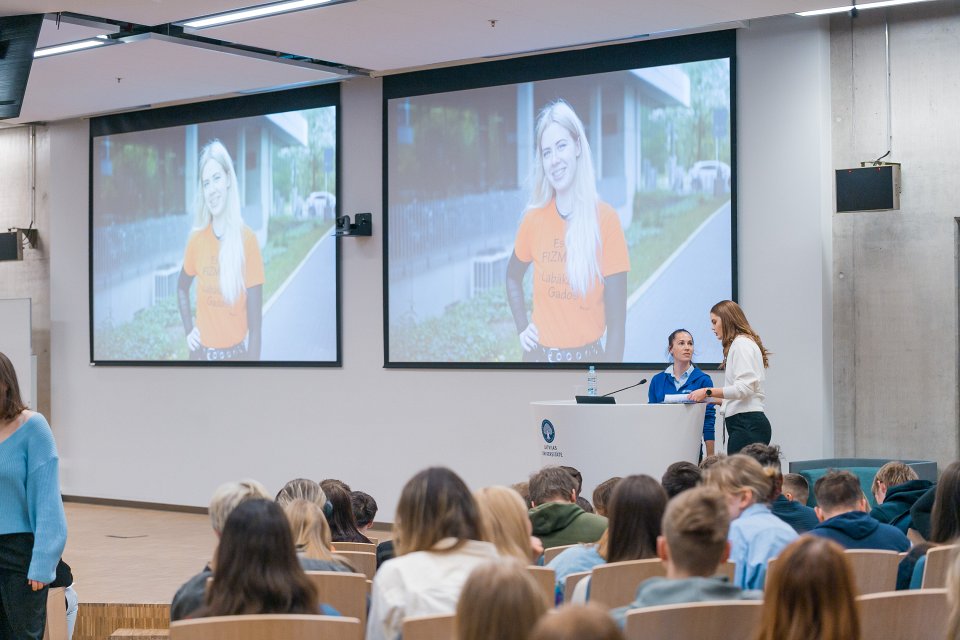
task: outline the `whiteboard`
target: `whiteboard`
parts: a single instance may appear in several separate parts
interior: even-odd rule
[[[35,410],[36,404],[34,395],[31,326],[31,298],[17,298],[15,299],[0,299],[0,352],[4,353],[11,361],[16,371],[21,393],[21,399],[29,407]]]

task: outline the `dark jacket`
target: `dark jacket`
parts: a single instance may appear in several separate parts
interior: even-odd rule
[[[912,480],[907,482],[888,488],[884,502],[873,509],[869,514],[880,522],[893,525],[905,533],[911,525],[912,521],[910,514],[910,509],[913,505],[934,484],[927,480]]]
[[[780,494],[771,505],[772,513],[789,525],[798,533],[804,533],[811,530],[820,523],[813,508],[807,506],[795,501],[790,500]]]
[[[931,529],[932,525],[931,520],[932,510],[935,499],[936,485],[933,485],[911,506],[910,511],[911,522],[910,526],[916,530],[926,541],[931,538]]]
[[[529,513],[533,528],[533,535],[541,539],[544,548],[568,545],[578,543],[597,542],[607,527],[607,518],[585,512],[577,504],[566,502],[549,502],[530,509]]]
[[[905,534],[895,527],[890,525],[879,523],[867,513],[856,511],[852,511],[835,516],[824,521],[812,529],[810,533],[830,539],[838,543],[847,549],[865,549],[888,550],[902,552],[910,549],[910,543]]]

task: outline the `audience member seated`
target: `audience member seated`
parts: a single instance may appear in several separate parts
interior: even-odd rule
[[[734,584],[744,589],[763,589],[768,560],[777,556],[798,535],[794,529],[772,514],[765,502],[773,492],[776,474],[774,469],[762,467],[756,460],[740,453],[719,460],[708,468],[704,476],[704,485],[716,488],[724,495],[731,520],[729,539],[731,545],[730,560],[736,564]]]
[[[316,503],[301,499],[296,499],[283,508],[290,524],[297,553],[302,569],[310,571],[330,571],[351,572],[355,570],[349,563],[336,557],[331,550],[332,541],[329,526],[321,508]]]
[[[528,564],[544,552],[539,539],[532,536],[532,527],[527,510],[520,495],[512,489],[500,486],[483,488],[473,494],[477,503],[481,520],[489,540],[494,543],[500,555],[504,557],[513,557],[523,564]]]
[[[809,503],[809,484],[807,480],[803,475],[796,473],[784,474],[784,478],[782,488],[782,495],[789,500],[793,501],[805,506]]]
[[[312,502],[316,504],[326,511],[327,498],[319,484],[312,480],[302,478],[298,478],[289,481],[284,485],[275,497],[275,501],[279,506],[284,507],[291,502],[297,499],[303,499]]]
[[[237,482],[228,482],[217,488],[210,502],[208,511],[214,533],[219,541],[228,517],[237,506],[246,501],[256,499],[269,499],[266,489],[256,480],[244,480]],[[171,622],[189,618],[203,606],[207,580],[213,576],[212,562],[207,564],[201,572],[191,578],[178,589],[171,604]],[[286,495],[282,489],[280,493]]]
[[[333,486],[337,486],[341,488],[349,494],[352,492],[351,487],[346,483],[338,479],[325,479],[320,481],[320,485],[322,489],[326,492]]]
[[[321,614],[336,615],[337,611],[319,604],[316,589],[298,563],[290,527],[281,507],[268,499],[251,499],[243,502],[234,509],[226,521],[214,560],[216,574],[207,590],[205,605],[194,617],[259,614]]]
[[[370,539],[361,533],[357,527],[354,517],[353,508],[349,491],[339,484],[329,484],[324,490],[330,505],[330,509],[327,516],[333,542],[335,547],[337,542],[371,543]]]
[[[394,539],[397,557],[383,564],[373,580],[371,609],[369,613],[366,640],[396,640],[400,638],[403,618],[410,616],[454,613],[462,587],[471,571],[483,562],[500,558],[493,543],[483,541],[483,527],[476,502],[463,481],[452,470],[434,467],[419,472],[403,486],[396,511],[394,529]],[[572,486],[573,479],[561,470]]]
[[[530,636],[530,640],[624,640],[623,634],[607,611],[598,605],[565,605],[557,610],[541,617]]]
[[[491,562],[483,564],[474,569],[465,583],[456,610],[456,640],[527,640],[540,617],[546,613],[547,605],[542,592],[536,582],[522,563],[509,560],[505,562]]]
[[[357,528],[361,534],[366,535],[374,524],[374,520],[378,510],[378,506],[374,498],[365,492],[359,491],[352,491],[350,494],[352,507]]]
[[[726,456],[723,454],[715,454],[713,455],[709,455],[705,457],[698,463],[698,467],[700,468],[701,472],[704,472]]]
[[[667,468],[661,479],[661,483],[669,498],[673,498],[682,492],[697,486],[700,482],[702,473],[699,467],[688,461],[680,461],[672,464]]]
[[[583,480],[581,472],[576,468],[568,466],[561,466],[561,468],[568,472],[576,481],[576,502],[586,513],[594,513],[594,509],[590,502],[581,496]]]
[[[529,481],[522,481],[517,483],[510,485],[510,488],[517,492],[521,496],[526,506],[531,504],[529,489]]]
[[[788,546],[773,565],[768,581],[762,608],[761,620],[755,640],[855,640],[861,637],[852,569],[841,547],[835,543],[820,537],[805,535]]]
[[[921,480],[912,468],[898,460],[884,464],[877,472],[872,483],[872,491],[877,504],[869,514],[880,522],[893,525],[906,534],[911,524],[910,508],[933,484],[927,480]]]
[[[773,514],[788,524],[798,533],[803,533],[809,531],[819,523],[817,516],[813,509],[802,504],[788,499],[783,494],[783,476],[781,466],[781,451],[779,446],[755,443],[742,448],[740,453],[752,457],[764,467],[775,469],[776,475],[776,485],[769,505]]]
[[[607,518],[588,513],[576,504],[576,480],[560,466],[547,466],[530,476],[529,487],[532,508],[530,512],[534,535],[541,539],[544,548],[597,541],[607,528]]]
[[[867,549],[890,550],[900,552],[910,549],[910,544],[905,534],[894,526],[880,523],[867,513],[867,503],[857,476],[848,471],[830,470],[816,481],[814,491],[817,502],[815,509],[817,516],[821,521],[810,533],[833,540],[847,549]]]
[[[926,543],[915,545],[901,562],[898,570],[897,589],[917,589],[921,587],[926,561],[925,555],[930,548],[939,545],[956,544],[960,538],[960,462],[955,461],[944,469],[934,490],[934,500],[931,512],[929,533]]]
[[[582,603],[589,599],[590,577],[585,578],[578,583],[575,594],[562,594],[567,576],[573,573],[591,570],[598,564],[656,558],[656,540],[660,533],[661,521],[667,502],[667,494],[656,480],[646,475],[633,475],[622,479],[616,486],[611,497],[609,507],[609,526],[597,545],[579,545],[563,551],[547,565],[555,571],[558,591],[566,600]]]
[[[666,566],[666,578],[649,578],[638,587],[636,599],[629,605],[615,609],[610,613],[620,626],[624,626],[627,613],[638,608],[661,605],[724,600],[761,599],[762,591],[744,591],[729,582],[725,576],[716,576],[719,566],[728,559],[730,546],[727,540],[730,518],[723,495],[714,488],[698,487],[682,493],[668,503],[663,520],[663,533],[657,538],[657,554]]]
[[[594,510],[595,514],[606,517],[608,516],[608,506],[610,496],[617,483],[623,478],[620,477],[613,477],[599,484],[594,490],[592,495]]]

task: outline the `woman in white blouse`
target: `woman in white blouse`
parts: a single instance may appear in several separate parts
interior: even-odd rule
[[[714,305],[710,312],[711,325],[715,334],[722,342],[724,357],[721,367],[725,373],[724,387],[699,388],[689,394],[689,399],[698,402],[723,399],[725,427],[729,435],[727,454],[734,454],[749,444],[758,442],[769,445],[771,437],[771,425],[764,413],[765,394],[763,387],[765,376],[764,369],[769,366],[768,354],[758,334],[753,330],[740,306],[733,301],[725,300]]]
[[[463,586],[471,571],[478,565],[500,557],[494,544],[484,541],[486,537],[476,501],[463,481],[452,471],[446,468],[435,467],[419,472],[403,487],[395,515],[394,542],[398,557],[384,563],[374,577],[366,640],[399,640],[404,617],[433,614],[454,613]]]

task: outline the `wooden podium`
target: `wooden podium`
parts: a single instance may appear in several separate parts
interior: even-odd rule
[[[582,494],[588,499],[597,485],[609,478],[644,473],[658,480],[670,464],[683,460],[696,463],[702,435],[706,404],[577,404],[571,401],[537,401],[531,403],[533,434],[536,439],[539,461],[533,468],[551,465],[563,465],[578,468],[584,479]]]

